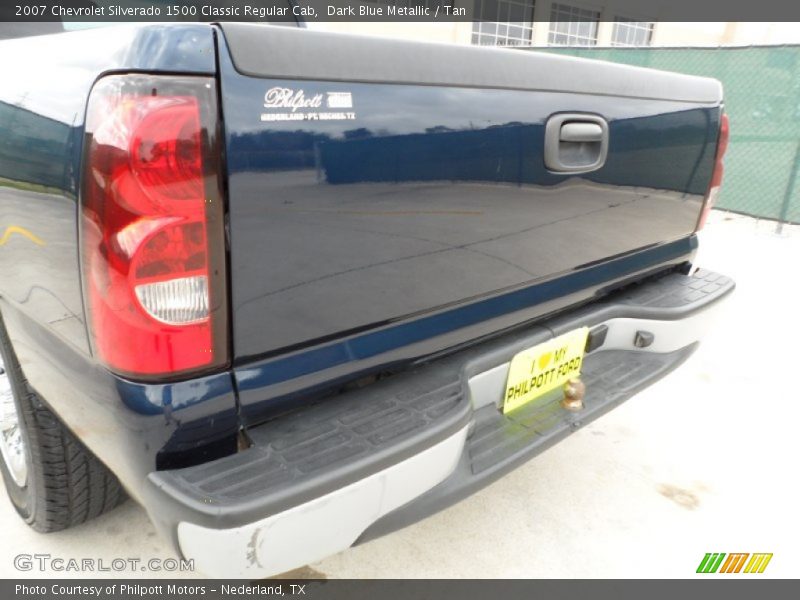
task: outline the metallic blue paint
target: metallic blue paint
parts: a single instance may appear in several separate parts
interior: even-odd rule
[[[303,398],[315,398],[358,376],[390,370],[596,297],[601,290],[638,273],[690,260],[696,242],[692,235],[711,173],[720,106],[693,102],[501,89],[339,81],[264,79],[237,73],[221,37],[219,63],[229,185],[231,299],[234,366],[242,417],[247,425],[289,408]],[[550,116],[560,112],[600,114],[609,122],[609,158],[600,170],[577,176],[549,172],[543,163],[544,125]],[[261,121],[266,91],[274,87],[302,90],[306,98],[338,91],[352,93],[354,120]]]
[[[411,322],[400,323],[351,337],[347,339],[242,368],[237,372],[240,392],[262,388],[352,361],[364,360],[495,318],[539,305],[543,303],[612,281],[622,275],[646,269],[655,264],[673,263],[686,258],[697,246],[696,235],[567,274],[545,282],[481,301],[420,318]]]
[[[685,268],[692,260],[697,247],[697,236],[691,236],[572,272],[553,279],[481,301],[430,315],[408,322],[400,322],[337,341],[257,361],[246,362],[234,369],[243,424],[254,424],[306,401],[311,401],[358,377],[402,368],[440,353],[446,348],[452,350],[511,328],[532,327],[544,316],[555,313],[570,304],[577,304],[601,297],[604,293],[633,279],[662,270]]]

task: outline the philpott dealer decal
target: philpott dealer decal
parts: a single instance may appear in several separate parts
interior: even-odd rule
[[[355,120],[355,112],[341,110],[353,108],[353,101],[351,92],[337,91],[331,91],[323,93],[308,94],[302,89],[296,89],[284,87],[273,87],[266,91],[264,99],[264,108],[270,110],[261,114],[261,121],[296,121]]]

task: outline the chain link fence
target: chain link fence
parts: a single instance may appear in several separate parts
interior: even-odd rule
[[[717,207],[758,217],[800,224],[800,50],[800,46],[762,46],[756,47],[684,48],[547,48],[546,51],[716,78],[723,82],[726,110],[731,124],[731,138],[726,156],[724,181]]]

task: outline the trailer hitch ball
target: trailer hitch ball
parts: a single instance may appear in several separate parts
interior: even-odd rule
[[[584,407],[583,400],[585,395],[586,387],[584,383],[579,378],[575,378],[568,381],[564,386],[564,397],[562,400],[561,404],[564,409],[575,412],[583,409]]]

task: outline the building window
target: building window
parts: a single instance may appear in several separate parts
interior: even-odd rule
[[[641,46],[651,46],[654,27],[654,22],[637,21],[625,18],[617,17],[614,22],[611,45],[632,47]]]
[[[597,34],[600,11],[565,4],[553,3],[551,7],[550,27],[548,37],[548,45],[593,46],[597,41]]]
[[[473,22],[472,43],[479,45],[502,46],[530,46],[532,41],[534,0],[476,0],[475,8],[477,16],[487,19],[497,20],[477,21]]]

